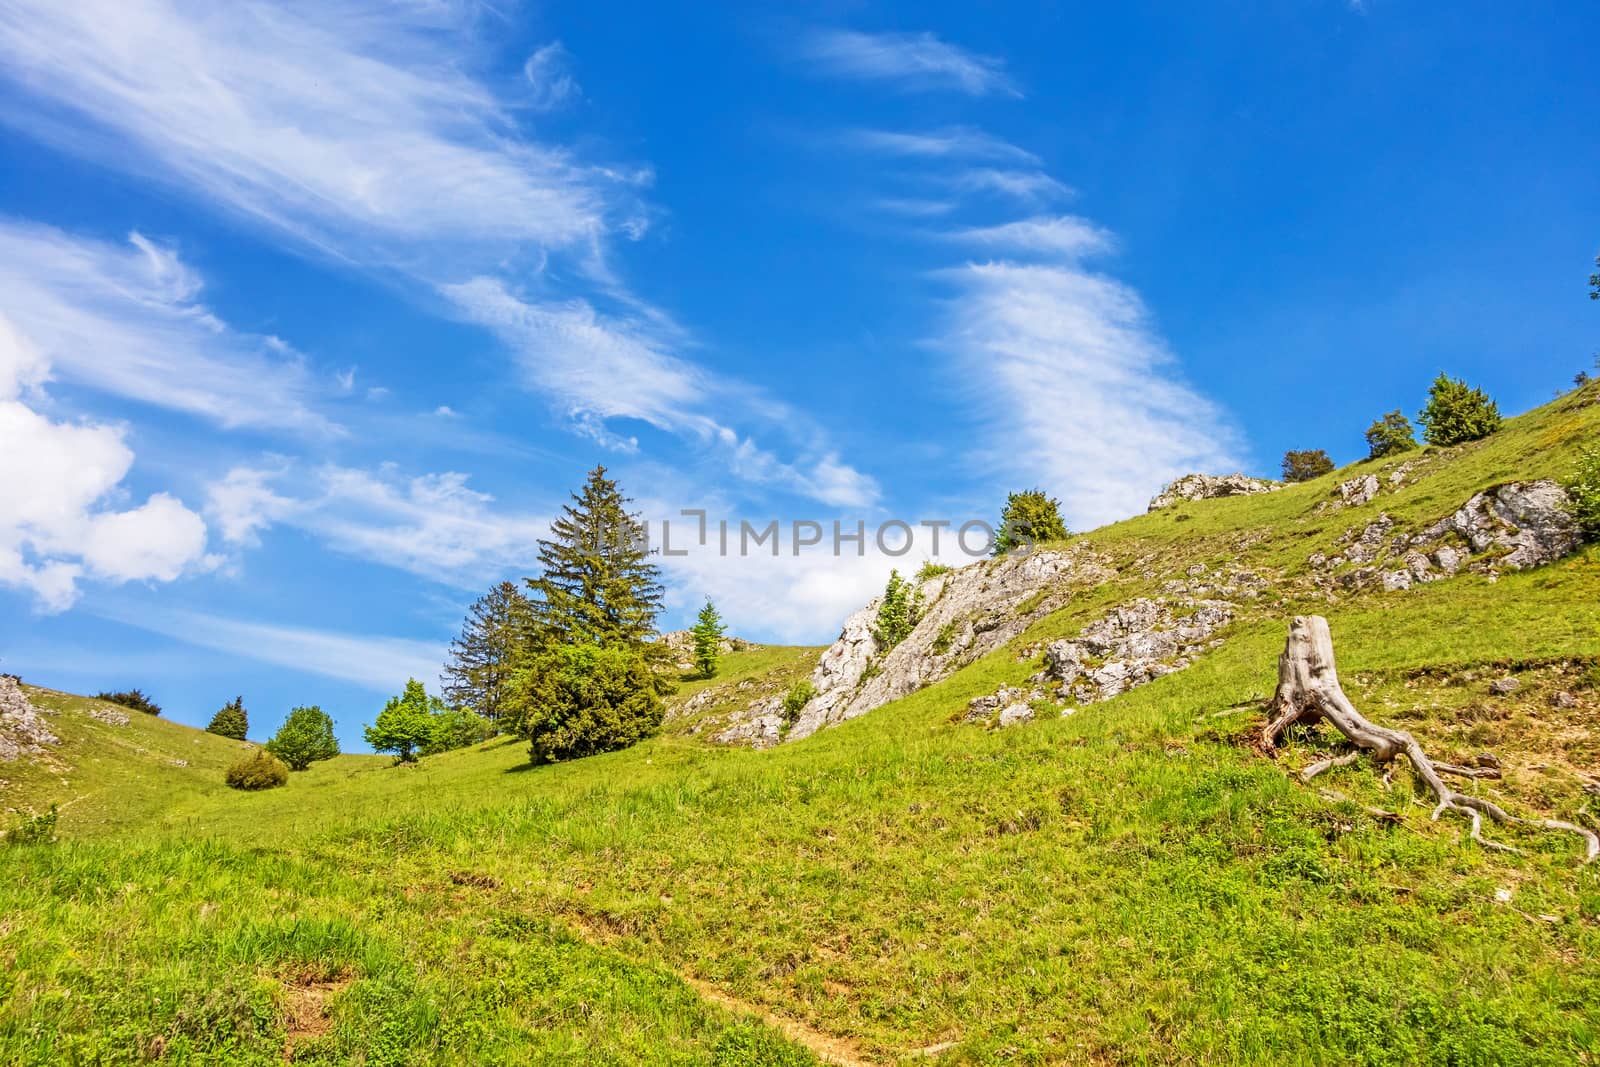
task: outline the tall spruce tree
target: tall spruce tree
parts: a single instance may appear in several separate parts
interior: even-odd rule
[[[552,539],[538,542],[542,576],[527,579],[536,642],[543,646],[586,643],[641,649],[653,635],[663,593],[658,570],[651,562],[644,523],[626,509],[629,502],[601,465],[590,473],[582,490],[552,524]]]
[[[448,662],[443,669],[445,699],[452,704],[470,708],[497,726],[505,712],[510,678],[531,637],[533,618],[529,600],[515,582],[505,581],[500,583],[472,605],[464,621],[460,634],[451,645]]]
[[[663,716],[660,695],[672,688],[666,672],[658,668],[665,660],[666,648],[652,639],[663,592],[657,568],[651,563],[643,522],[627,511],[628,500],[600,466],[591,471],[583,488],[552,524],[552,539],[539,541],[540,577],[528,579],[534,638],[511,683],[506,714],[529,744],[534,762],[577,757],[624,747],[658,731]]]
[[[709,596],[697,617],[696,625],[691,630],[694,646],[693,658],[698,672],[702,678],[713,678],[717,672],[722,642],[726,629],[722,619]]]

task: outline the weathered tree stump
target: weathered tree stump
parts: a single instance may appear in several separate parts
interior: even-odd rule
[[[1443,781],[1445,775],[1473,778],[1499,777],[1498,761],[1481,758],[1477,767],[1461,767],[1432,761],[1411,734],[1370,723],[1350,702],[1338,681],[1332,639],[1327,620],[1320,616],[1297,616],[1292,620],[1286,645],[1279,661],[1279,681],[1260,740],[1264,752],[1274,754],[1279,736],[1290,726],[1329,722],[1358,750],[1314,763],[1299,774],[1306,783],[1330,768],[1353,764],[1366,752],[1378,766],[1386,769],[1399,757],[1404,757],[1437,801],[1432,817],[1435,821],[1448,811],[1469,819],[1472,839],[1487,849],[1520,854],[1518,850],[1482,837],[1483,815],[1502,825],[1517,824],[1580,834],[1586,841],[1585,864],[1600,856],[1600,835],[1576,824],[1550,819],[1527,819],[1511,815],[1489,800],[1455,791]],[[1371,813],[1396,820],[1394,813],[1368,808]]]

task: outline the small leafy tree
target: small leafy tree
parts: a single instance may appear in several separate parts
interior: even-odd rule
[[[1417,418],[1423,428],[1424,440],[1431,445],[1446,447],[1483,438],[1499,429],[1502,420],[1496,404],[1482,390],[1470,387],[1462,380],[1452,379],[1441,373],[1431,385],[1428,403]]]
[[[707,599],[691,632],[694,645],[693,656],[697,671],[702,678],[713,678],[717,672],[721,643],[726,629],[724,623],[711,599]]]
[[[1285,453],[1281,467],[1283,480],[1287,482],[1302,482],[1311,480],[1331,472],[1334,468],[1334,463],[1323,449],[1313,450],[1291,450]]]
[[[393,752],[397,763],[412,762],[428,750],[434,736],[434,717],[446,709],[440,697],[428,695],[423,684],[414,679],[408,679],[402,694],[391,698],[379,714],[374,724],[365,728],[364,735],[366,741],[376,752]]]
[[[1059,501],[1038,489],[1009,493],[1002,510],[994,547],[994,555],[998,556],[1027,545],[1066,539],[1070,532],[1061,516]]]
[[[247,713],[242,703],[242,695],[227,704],[215,714],[207,728],[208,732],[241,741],[245,740],[248,732],[248,720]]]
[[[915,627],[920,607],[916,586],[899,575],[898,571],[892,569],[877,616],[877,626],[874,633],[879,644],[884,650],[892,649],[907,637]]]
[[[96,699],[113,703],[148,714],[159,716],[162,712],[162,708],[138,688],[126,691],[109,692],[103,691],[96,695]]]
[[[424,756],[470,746],[487,739],[493,732],[493,728],[487,719],[466,708],[457,707],[445,709],[432,715],[429,740],[423,751]]]
[[[1411,424],[1401,410],[1397,409],[1386,414],[1372,424],[1365,432],[1365,439],[1369,446],[1369,458],[1374,459],[1418,448]]]
[[[225,773],[226,784],[235,789],[250,791],[269,789],[285,785],[289,777],[289,770],[285,763],[266,750],[258,749],[250,755],[230,766]]]
[[[316,705],[294,708],[272,739],[267,742],[265,749],[295,771],[304,771],[314,762],[330,759],[340,753],[331,718]]]
[[[1576,469],[1563,483],[1569,495],[1571,513],[1588,540],[1600,540],[1600,444],[1581,450]]]
[[[939,576],[949,572],[952,568],[948,565],[931,560],[923,561],[915,576],[915,580],[919,585]]]
[[[564,760],[628,747],[658,732],[665,713],[654,683],[652,666],[643,651],[618,644],[607,646],[583,643],[552,645],[536,656],[527,669],[519,673],[513,685],[513,697],[522,731],[530,743],[530,756],[536,764]]]
[[[12,845],[28,845],[49,844],[56,840],[55,832],[58,824],[59,816],[58,806],[52,802],[47,811],[35,814],[19,813],[19,822],[7,834],[5,838],[6,843]]]

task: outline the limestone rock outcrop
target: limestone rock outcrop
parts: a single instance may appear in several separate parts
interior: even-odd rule
[[[848,617],[838,639],[824,652],[809,678],[816,693],[786,730],[781,730],[781,697],[770,697],[751,706],[714,739],[724,742],[760,744],[803,739],[826,727],[854,718],[935,682],[1020,635],[1032,622],[1064,605],[1074,592],[1110,579],[1115,573],[1109,562],[1082,543],[1059,550],[1035,550],[979,562],[940,574],[919,585],[919,619],[910,634],[892,649],[883,649],[875,634],[880,597]]]
[[[1283,483],[1236,474],[1218,476],[1201,474],[1189,474],[1177,479],[1165,487],[1150,502],[1147,511],[1152,512],[1180,502],[1273,492],[1284,487]]]
[[[28,700],[13,676],[0,674],[0,761],[9,762],[27,756],[43,755],[47,747],[60,743],[38,710]]]

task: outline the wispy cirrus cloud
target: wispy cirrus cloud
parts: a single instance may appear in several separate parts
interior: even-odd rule
[[[314,407],[322,388],[302,357],[276,337],[239,333],[218,320],[198,299],[202,281],[171,248],[134,232],[122,245],[73,235],[56,229],[0,217],[0,309],[45,357],[57,377],[94,390],[201,417],[224,427],[259,427],[333,434],[338,428]]]
[[[416,678],[433,687],[447,651],[444,644],[378,635],[365,635],[303,627],[233,619],[209,613],[144,609],[136,613],[106,613],[107,618],[202,648],[207,648],[255,661],[356,684],[376,693],[393,693],[401,679]]]
[[[187,0],[13,0],[0,7],[0,75],[28,105],[5,108],[4,119],[73,152],[199,190],[219,204],[346,258],[414,266],[436,262],[445,248],[480,261],[526,243],[543,249],[580,247],[610,229],[619,214],[633,216],[625,194],[646,172],[586,165],[564,150],[522,135],[502,100],[462,70],[463,10],[450,5],[388,5],[380,10],[356,0],[216,5]],[[573,85],[559,73],[559,52],[541,51],[529,75],[545,103],[570,94]]]
[[[876,500],[879,490],[873,479],[840,460],[837,454],[818,440],[804,441],[796,459],[784,460],[732,426],[720,411],[725,408],[754,413],[763,425],[793,427],[807,422],[802,415],[742,384],[713,376],[672,353],[682,339],[671,325],[638,316],[625,318],[603,315],[585,300],[546,301],[520,296],[498,278],[480,277],[441,290],[466,319],[493,330],[516,355],[529,384],[552,398],[576,427],[610,447],[632,452],[638,442],[608,427],[610,420],[634,420],[715,448],[737,477],[798,493],[831,505],[865,506]]]
[[[888,155],[927,159],[990,159],[1036,164],[1040,161],[1033,153],[972,127],[957,126],[922,132],[911,132],[875,129],[850,130],[846,135],[846,141],[854,146]]]
[[[305,466],[283,457],[265,457],[261,463],[236,467],[208,487],[207,513],[227,544],[240,548],[253,546],[267,529],[281,525],[304,530],[341,555],[386,566],[464,590],[486,587],[509,573],[530,573],[536,564],[537,540],[548,534],[548,516],[500,506],[492,495],[472,488],[466,474],[451,472],[406,475],[391,464],[369,469],[327,464]]]
[[[968,51],[940,39],[931,33],[870,33],[840,29],[820,29],[807,34],[801,41],[799,53],[817,71],[835,76],[883,82],[907,90],[952,90],[975,96],[996,95],[1022,97],[1021,89],[1006,71],[1002,59]]]
[[[1112,251],[1116,240],[1110,232],[1089,220],[1078,216],[1038,216],[989,226],[971,227],[947,232],[945,236],[957,242],[1003,254],[1033,254],[1074,259]]]
[[[974,395],[977,412],[988,427],[993,445],[983,451],[986,462],[1059,493],[1071,522],[1080,529],[1138,513],[1160,485],[1183,473],[1236,468],[1236,435],[1223,412],[1186,383],[1136,290],[1074,262],[1075,252],[1058,262],[974,262],[938,272],[954,292],[937,346],[952,354],[962,374],[981,376],[986,388]]]

